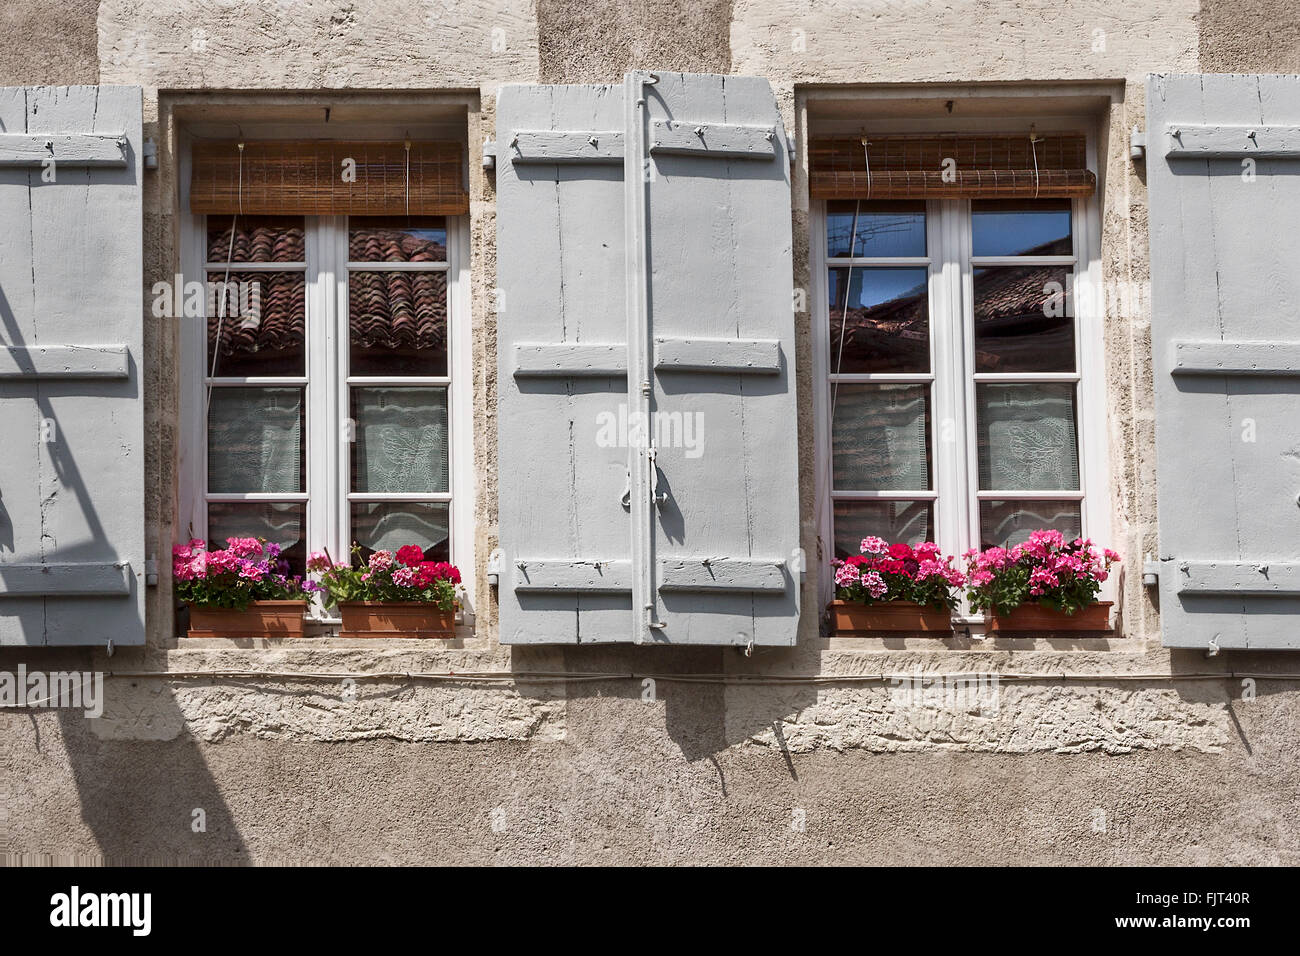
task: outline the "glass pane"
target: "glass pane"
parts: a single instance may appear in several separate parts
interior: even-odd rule
[[[1037,384],[977,384],[976,389],[977,436],[981,490],[1077,490],[1079,486],[1075,407],[1075,386],[1071,383],[1041,383]]]
[[[394,502],[353,502],[351,506],[352,540],[361,545],[363,557],[367,558],[374,550],[388,550],[396,552],[401,547],[412,544],[423,546],[426,561],[449,561],[449,504],[445,502],[429,503]]]
[[[931,486],[929,455],[930,410],[928,385],[863,385],[831,384],[834,402],[832,437],[833,451],[833,487],[837,490],[929,490]]]
[[[832,257],[922,257],[927,256],[925,202],[830,201],[827,208],[827,228],[828,254]]]
[[[979,268],[974,275],[975,346],[976,370],[982,372],[1075,371],[1072,271],[1060,266]]]
[[[447,258],[446,245],[446,220],[442,217],[349,217],[349,260],[359,262],[445,262]]]
[[[282,556],[289,562],[291,573],[304,574],[306,555],[305,530],[306,503],[224,502],[208,504],[208,546],[224,547],[226,539],[230,537],[258,537],[282,547]]]
[[[1041,255],[1072,255],[1071,228],[1071,202],[1064,199],[1019,201],[977,200],[972,202],[973,256]]]
[[[220,347],[215,366],[215,376],[222,377],[305,375],[305,275],[301,273],[230,273],[228,278],[222,273],[208,273],[206,312],[208,328],[207,372],[213,372],[213,352],[220,335]]]
[[[304,418],[304,388],[251,388],[217,387],[212,389],[208,413],[208,492],[213,493],[299,493],[305,488],[305,466],[302,445]]]
[[[352,272],[349,277],[350,375],[447,375],[446,333],[447,329],[447,281],[444,272]]]
[[[981,548],[1006,547],[1026,541],[1032,531],[1043,529],[1059,530],[1068,541],[1081,537],[1081,524],[1080,505],[1079,501],[1043,500],[999,501],[980,501]]]
[[[306,257],[304,243],[304,221],[302,217],[236,216],[207,216],[208,243],[207,262],[304,262]],[[234,240],[232,248],[231,237],[232,218],[234,222]]]
[[[862,539],[869,536],[878,536],[889,542],[903,542],[913,545],[934,539],[933,503],[929,501],[851,501],[839,500],[834,503],[834,524],[835,556],[840,559],[859,554]]]
[[[928,372],[930,368],[929,319],[926,268],[836,268],[829,271],[831,371],[847,373],[883,372]],[[843,318],[846,303],[848,307],[847,322]]]
[[[423,493],[448,491],[448,445],[447,390],[443,388],[374,388],[352,388],[352,416],[355,426],[352,462],[352,491],[362,493]]]

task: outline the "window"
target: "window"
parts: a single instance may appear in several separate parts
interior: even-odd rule
[[[202,274],[209,280],[206,343],[189,342],[202,367],[197,426],[188,455],[190,534],[217,542],[232,536],[259,536],[278,544],[299,573],[310,551],[324,548],[340,559],[355,541],[364,553],[416,543],[425,548],[426,559],[471,564],[469,422],[456,417],[469,409],[468,337],[463,316],[465,237],[460,217],[286,217],[209,215],[192,219],[202,243]]]
[[[1055,528],[1070,537],[1103,531],[1104,447],[1095,436],[1105,419],[1099,400],[1099,332],[1093,318],[1076,307],[1082,281],[1090,281],[1088,201],[1079,199],[945,200],[828,200],[820,206],[822,301],[818,350],[827,378],[821,442],[826,461],[820,472],[823,541],[838,559],[856,553],[867,534],[910,543],[933,539],[948,552],[1019,542],[1036,528]],[[1088,511],[1089,491],[1096,500],[1096,514]]]

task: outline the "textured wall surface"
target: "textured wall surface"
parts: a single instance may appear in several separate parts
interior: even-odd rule
[[[1201,72],[1232,73],[1300,73],[1300,15],[1293,0],[1201,0],[1199,53]]]
[[[96,17],[99,0],[68,0],[62,3],[52,4],[37,0],[6,0],[0,7],[0,36],[5,40],[0,46],[0,85],[74,84],[93,84],[99,81]]]
[[[175,272],[177,241],[176,132],[168,90],[472,90],[479,96],[468,117],[476,495],[477,630],[446,645],[327,641],[294,645],[174,639],[167,567],[150,599],[150,645],[142,650],[4,652],[0,668],[107,669],[105,717],[0,710],[0,851],[240,861],[369,862],[1300,862],[1297,682],[1236,676],[1300,671],[1290,657],[1165,652],[1159,646],[1157,610],[1137,580],[1141,556],[1156,546],[1147,304],[1109,307],[1104,326],[1116,540],[1129,562],[1121,600],[1125,636],[1109,641],[887,642],[819,637],[810,613],[793,650],[611,648],[501,649],[484,564],[496,540],[495,180],[479,167],[483,138],[494,135],[496,86],[503,81],[615,81],[630,67],[764,74],[773,82],[789,129],[804,136],[810,85],[992,81],[1110,81],[1123,93],[1099,122],[1103,269],[1107,280],[1146,287],[1146,199],[1143,170],[1127,160],[1127,128],[1145,123],[1140,80],[1147,70],[1294,70],[1300,15],[1286,2],[967,0],[798,3],[793,0],[695,0],[682,4],[563,0],[191,0],[75,2],[52,11],[21,0],[0,11],[9,40],[0,51],[0,83],[109,82],[145,85],[146,135],[158,139],[160,170],[146,179],[146,285]],[[178,337],[173,325],[145,323],[149,534],[164,555],[174,533]],[[949,706],[907,697],[880,675],[982,671],[1031,676],[1001,683],[994,707]],[[811,401],[800,418],[805,548],[814,553]],[[795,285],[810,282],[804,173],[795,168]],[[810,388],[811,315],[797,315],[801,394]],[[499,674],[479,682],[408,677],[404,674]],[[192,832],[194,809],[205,810],[207,833]]]

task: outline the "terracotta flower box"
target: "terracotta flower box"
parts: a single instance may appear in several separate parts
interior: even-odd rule
[[[1072,615],[1035,604],[1025,604],[1015,608],[1008,616],[990,615],[987,629],[991,632],[1032,631],[1109,631],[1110,610],[1114,602],[1098,602],[1081,609]]]
[[[342,624],[339,636],[345,638],[428,638],[449,639],[454,637],[455,621],[455,610],[442,611],[432,604],[413,602],[341,602],[339,606]]]
[[[951,633],[951,612],[909,602],[897,601],[868,605],[836,600],[830,606],[832,624],[837,635],[866,635],[887,631],[935,632],[934,636],[946,636]]]
[[[287,600],[252,601],[245,610],[190,606],[188,638],[268,638],[301,638],[304,634],[304,614],[307,607],[303,601]]]

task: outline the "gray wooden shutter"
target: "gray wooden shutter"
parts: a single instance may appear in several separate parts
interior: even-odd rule
[[[1173,647],[1300,648],[1300,270],[1300,78],[1294,76],[1152,75],[1147,86],[1152,324],[1157,439],[1160,606],[1164,645]]]
[[[498,267],[500,615],[504,643],[580,643],[604,641],[738,645],[793,645],[799,616],[799,537],[789,169],[785,135],[771,89],[760,78],[635,73],[618,86],[505,86],[498,99]]]
[[[137,87],[0,87],[0,416],[0,645],[141,644],[144,640],[143,409],[141,375],[143,308],[141,165],[141,90]]]

